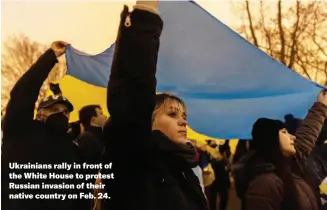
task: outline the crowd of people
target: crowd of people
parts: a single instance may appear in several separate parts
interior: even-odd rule
[[[51,85],[52,94],[35,107],[41,86],[60,57],[64,54],[67,43],[62,41],[56,41],[19,80],[10,93],[10,99],[2,120],[2,179],[1,192],[2,208],[8,210],[81,210],[85,209],[134,210],[217,210],[216,199],[219,194],[219,210],[226,210],[229,197],[230,180],[234,180],[237,195],[242,203],[242,210],[287,210],[291,209],[304,210],[319,210],[326,209],[326,194],[322,194],[319,187],[327,175],[326,139],[327,95],[325,91],[320,92],[306,117],[294,126],[275,119],[260,118],[253,125],[251,140],[240,140],[234,155],[232,156],[228,141],[220,145],[209,139],[206,144],[199,146],[195,141],[187,138],[187,107],[181,98],[168,93],[156,94],[156,68],[163,24],[157,8],[158,1],[137,1],[132,12],[125,6],[122,12],[107,91],[107,107],[111,118],[106,117],[99,105],[87,105],[79,111],[79,121],[69,123],[70,113],[74,110],[74,106],[63,94],[58,85]],[[20,170],[9,167],[9,163],[29,164],[74,164],[78,163],[105,164],[112,163],[112,169],[101,169],[100,174],[113,173],[115,179],[89,180],[92,184],[102,182],[106,187],[102,190],[109,195],[110,199],[101,200],[83,199],[67,199],[63,200],[49,199],[9,199],[9,194],[24,193],[48,194],[59,191],[61,193],[94,193],[92,189],[29,190],[9,189],[10,173],[20,173]],[[60,178],[60,179],[24,179],[14,180],[19,184],[80,184],[85,180]],[[39,173],[81,174],[96,174],[100,172],[96,169],[73,168],[69,171],[45,169],[32,170]],[[207,147],[215,149],[220,155],[213,157],[207,152]],[[289,115],[284,119],[288,122],[294,120]]]

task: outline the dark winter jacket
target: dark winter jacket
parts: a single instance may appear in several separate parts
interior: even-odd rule
[[[322,182],[327,176],[327,144],[323,144],[316,147],[308,159],[306,166],[306,173],[308,181],[308,182],[316,193],[318,196],[320,200],[321,198],[327,201],[326,196],[326,195],[322,196],[322,194],[320,197],[320,191],[319,187]],[[325,208],[327,208],[327,204],[325,204]],[[321,205],[323,204],[322,202]]]
[[[102,128],[98,127],[94,127],[90,126],[91,127],[87,127],[83,133],[77,137],[75,141],[79,147],[83,155],[86,162],[90,164],[95,164],[100,163],[101,157],[104,149],[104,145],[103,140],[104,142]]]
[[[9,189],[9,183],[24,184],[30,183],[33,184],[41,184],[42,182],[48,184],[60,184],[64,182],[67,184],[76,184],[77,179],[25,179],[24,172],[40,172],[48,175],[53,172],[59,174],[75,174],[78,170],[71,169],[71,171],[54,169],[49,170],[45,169],[34,170],[22,169],[9,169],[9,163],[29,164],[27,163],[51,164],[53,169],[53,164],[80,162],[80,155],[76,146],[68,134],[55,132],[47,127],[42,123],[33,119],[35,107],[35,103],[38,97],[39,91],[43,83],[47,77],[53,66],[57,63],[57,59],[53,50],[49,48],[38,60],[19,80],[11,91],[11,98],[7,107],[6,113],[3,126],[3,141],[1,163],[1,178],[2,209],[11,210],[64,210],[83,209],[83,207],[79,206],[76,200],[66,198],[65,200],[53,200],[45,199],[41,200],[31,199],[21,199],[19,200],[9,199],[9,194],[15,194],[20,193],[36,195],[37,194],[44,194],[57,193],[64,194],[73,193],[77,190],[64,190],[60,191],[56,190],[25,190]],[[9,180],[9,174],[13,172],[16,174],[21,174],[24,178],[17,180]]]
[[[116,43],[115,53],[108,88],[108,109],[111,115],[111,121],[105,129],[106,149],[106,162],[112,162],[112,171],[115,176],[115,180],[104,180],[107,192],[111,197],[108,209],[113,210],[201,210],[207,209],[206,202],[198,180],[192,169],[196,164],[195,149],[189,145],[181,145],[173,142],[160,131],[152,131],[152,116],[155,106],[156,84],[156,68],[159,46],[159,40],[163,25],[161,18],[156,14],[147,11],[136,9],[129,15],[126,7],[122,14],[119,34]],[[130,20],[131,26],[124,23]]]
[[[303,174],[306,161],[314,147],[327,114],[327,107],[320,103],[315,103],[309,111],[307,116],[298,129],[296,133],[297,138],[295,141],[296,154],[292,162],[292,169],[299,169],[291,172],[292,173],[299,196],[298,200],[300,205],[298,210],[318,210],[318,202],[315,194],[304,179]],[[256,170],[256,174],[250,182],[247,188],[245,197],[246,203],[246,209],[253,210],[269,209],[270,210],[288,210],[290,205],[289,201],[285,199],[285,194],[282,180],[277,175],[274,170],[274,166],[273,165],[262,160],[258,156],[254,155],[252,159],[252,164],[249,164],[249,167],[252,167],[252,173]]]
[[[238,142],[237,147],[236,145],[235,153],[233,157],[233,164],[237,163],[240,159],[241,158],[248,153],[248,152],[250,148],[249,148],[250,146],[249,145],[251,140],[249,139],[240,139]]]

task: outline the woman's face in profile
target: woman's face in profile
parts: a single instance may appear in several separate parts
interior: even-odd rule
[[[153,128],[153,130],[158,130],[162,132],[164,134],[171,140],[177,143],[186,144],[187,140],[187,126],[188,124],[186,118],[186,111],[184,107],[180,104],[177,102],[173,101],[169,103],[167,103],[159,107],[154,117]]]
[[[282,154],[286,157],[288,157],[294,155],[296,152],[296,150],[294,146],[295,141],[296,137],[288,133],[287,129],[284,128],[284,129],[279,130],[279,143]]]

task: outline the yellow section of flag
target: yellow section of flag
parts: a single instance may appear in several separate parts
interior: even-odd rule
[[[324,182],[319,186],[321,193],[322,194],[323,194],[327,195],[327,183],[325,182],[324,184]],[[325,180],[327,181],[326,178]]]
[[[71,114],[70,119],[71,122],[78,120],[78,112],[83,106],[92,104],[96,104],[101,106],[105,114],[109,116],[106,103],[106,88],[98,87],[87,83],[80,80],[69,75],[66,75],[60,82],[60,87],[64,96],[74,105],[74,110]],[[198,145],[202,145],[207,144],[205,140],[210,139],[218,141],[222,143],[225,140],[213,138],[200,134],[188,127],[188,138],[196,140]],[[234,153],[238,140],[234,139],[230,141],[230,146],[233,154]],[[208,152],[213,156],[217,156],[217,149],[208,148]],[[51,94],[50,92],[47,94]]]

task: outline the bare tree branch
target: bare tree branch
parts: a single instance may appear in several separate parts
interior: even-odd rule
[[[249,35],[246,27],[245,22],[246,21],[242,20],[242,26],[239,28],[242,28],[238,30],[240,31],[244,34],[246,39],[249,40],[250,40],[250,35]]]
[[[242,30],[237,30],[243,35],[254,45],[258,47],[268,54],[288,67],[301,74],[322,84],[327,82],[327,72],[326,68],[327,56],[327,2],[317,1],[305,2],[299,1],[289,4],[283,4],[280,0],[277,5],[277,10],[272,6],[277,4],[273,2],[261,1],[257,8],[251,3],[245,1],[243,10],[239,9],[239,14],[243,21],[249,24],[243,24]]]
[[[280,61],[284,64],[286,64],[285,59],[285,42],[284,31],[282,23],[282,8],[281,1],[278,1],[278,25],[280,33],[281,49],[281,54]]]
[[[297,41],[296,36],[298,29],[300,17],[300,3],[298,0],[296,3],[296,20],[295,24],[294,29],[291,35],[292,43],[290,55],[290,58],[288,66],[289,68],[293,68],[295,56],[296,43]]]
[[[326,60],[325,64],[324,67],[325,65],[324,69],[325,79],[324,85],[326,88],[327,84],[327,60]]]
[[[42,54],[46,51],[47,47],[41,44],[31,40],[24,35],[20,35],[16,36],[13,36],[4,42],[2,53],[2,62],[1,67],[2,79],[2,96],[1,94],[2,101],[1,105],[3,110],[6,105],[10,97],[10,92],[12,88],[17,81],[36,61]],[[49,82],[56,80],[62,76],[65,70],[65,66],[61,64],[56,64],[41,88],[39,97],[36,103],[37,104],[45,97],[49,86]]]
[[[299,61],[299,63],[298,63],[301,68],[305,74],[309,79],[311,79],[311,75],[310,77],[309,72],[304,63],[301,59],[300,56],[297,56],[297,58]]]
[[[266,39],[268,45],[268,49],[267,50],[270,55],[272,52],[272,43],[270,34],[267,28],[266,27],[265,18],[264,14],[263,1],[260,1],[260,13],[262,25],[263,29]]]
[[[254,45],[258,47],[258,43],[257,39],[253,25],[253,20],[252,20],[250,8],[249,1],[246,1],[246,9],[247,13],[250,26],[250,29],[251,33],[254,43]]]
[[[317,31],[316,33],[317,27],[315,22],[313,25],[313,29],[312,36],[313,42],[320,52],[327,58],[327,50],[325,51],[320,44],[319,42],[318,44],[317,37]]]

